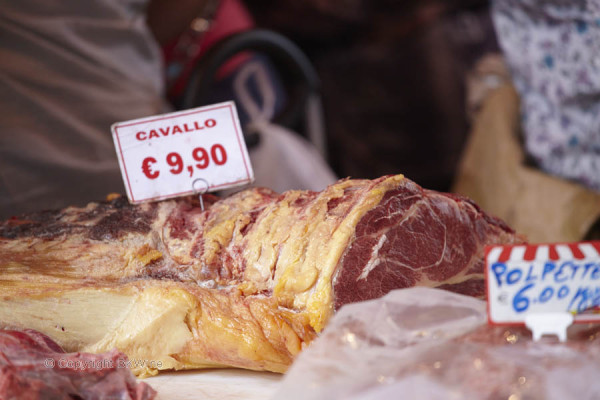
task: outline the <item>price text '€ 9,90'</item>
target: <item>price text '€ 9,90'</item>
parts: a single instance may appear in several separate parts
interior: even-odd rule
[[[194,161],[191,165],[186,165],[182,156],[177,152],[171,152],[167,154],[165,158],[166,164],[170,167],[168,171],[172,174],[177,175],[186,170],[190,177],[193,176],[195,169],[203,170],[209,167],[213,162],[217,167],[226,164],[228,158],[227,153],[223,145],[218,143],[213,145],[208,149],[201,147],[194,148],[191,152],[191,156]],[[158,160],[153,157],[147,157],[142,161],[141,170],[147,178],[152,180],[158,178],[161,172],[157,167]]]
[[[111,129],[128,197],[132,204],[168,199],[197,192],[194,184],[200,177],[208,185],[206,191],[221,190],[246,184],[254,181],[254,176],[235,105],[233,101],[128,121],[119,122],[112,125]]]

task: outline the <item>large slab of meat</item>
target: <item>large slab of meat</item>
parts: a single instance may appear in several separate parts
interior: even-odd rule
[[[0,399],[9,400],[66,399],[99,399],[146,400],[154,399],[156,392],[146,383],[138,383],[127,366],[128,361],[125,355],[115,350],[104,354],[66,353],[50,338],[38,332],[29,330],[23,331],[0,330]]]
[[[155,374],[157,370],[228,366],[283,372],[306,344],[314,339],[337,309],[345,304],[379,297],[393,289],[414,286],[437,287],[478,297],[483,296],[483,249],[486,244],[521,242],[520,238],[502,222],[485,214],[475,204],[461,197],[429,191],[400,175],[371,180],[342,180],[321,192],[291,191],[281,194],[265,189],[249,189],[221,200],[204,198],[209,207],[204,212],[192,198],[133,206],[121,197],[87,206],[20,216],[0,223],[0,326],[36,329],[49,335],[68,351],[102,352],[116,347],[134,361],[133,371],[139,375]]]

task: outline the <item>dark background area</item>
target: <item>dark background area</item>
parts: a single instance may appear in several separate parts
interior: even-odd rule
[[[402,173],[427,188],[445,191],[449,189],[469,128],[466,111],[465,79],[474,62],[486,53],[498,51],[487,1],[465,1],[319,0],[254,0],[245,2],[259,27],[274,30],[287,36],[307,54],[320,75],[329,149],[329,162],[340,177],[373,178],[387,174]]]

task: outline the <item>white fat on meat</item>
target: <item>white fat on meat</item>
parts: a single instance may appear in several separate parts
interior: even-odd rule
[[[376,267],[380,264],[381,260],[379,257],[379,251],[387,240],[387,237],[384,233],[380,238],[378,242],[373,248],[371,252],[371,255],[369,260],[363,269],[362,272],[358,278],[357,281],[364,279],[366,279],[370,272]]]

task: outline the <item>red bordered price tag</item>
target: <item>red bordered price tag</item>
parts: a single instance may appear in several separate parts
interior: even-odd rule
[[[209,106],[129,121],[116,123],[111,128],[121,170],[130,203],[136,203],[159,200],[202,192],[220,190],[250,183],[255,179],[234,103],[226,102]]]
[[[590,242],[541,244],[531,245],[490,246],[486,248],[486,276],[488,295],[488,321],[493,324],[524,324],[528,315],[550,313],[565,313],[574,315],[574,323],[600,322],[600,296],[600,241]]]

